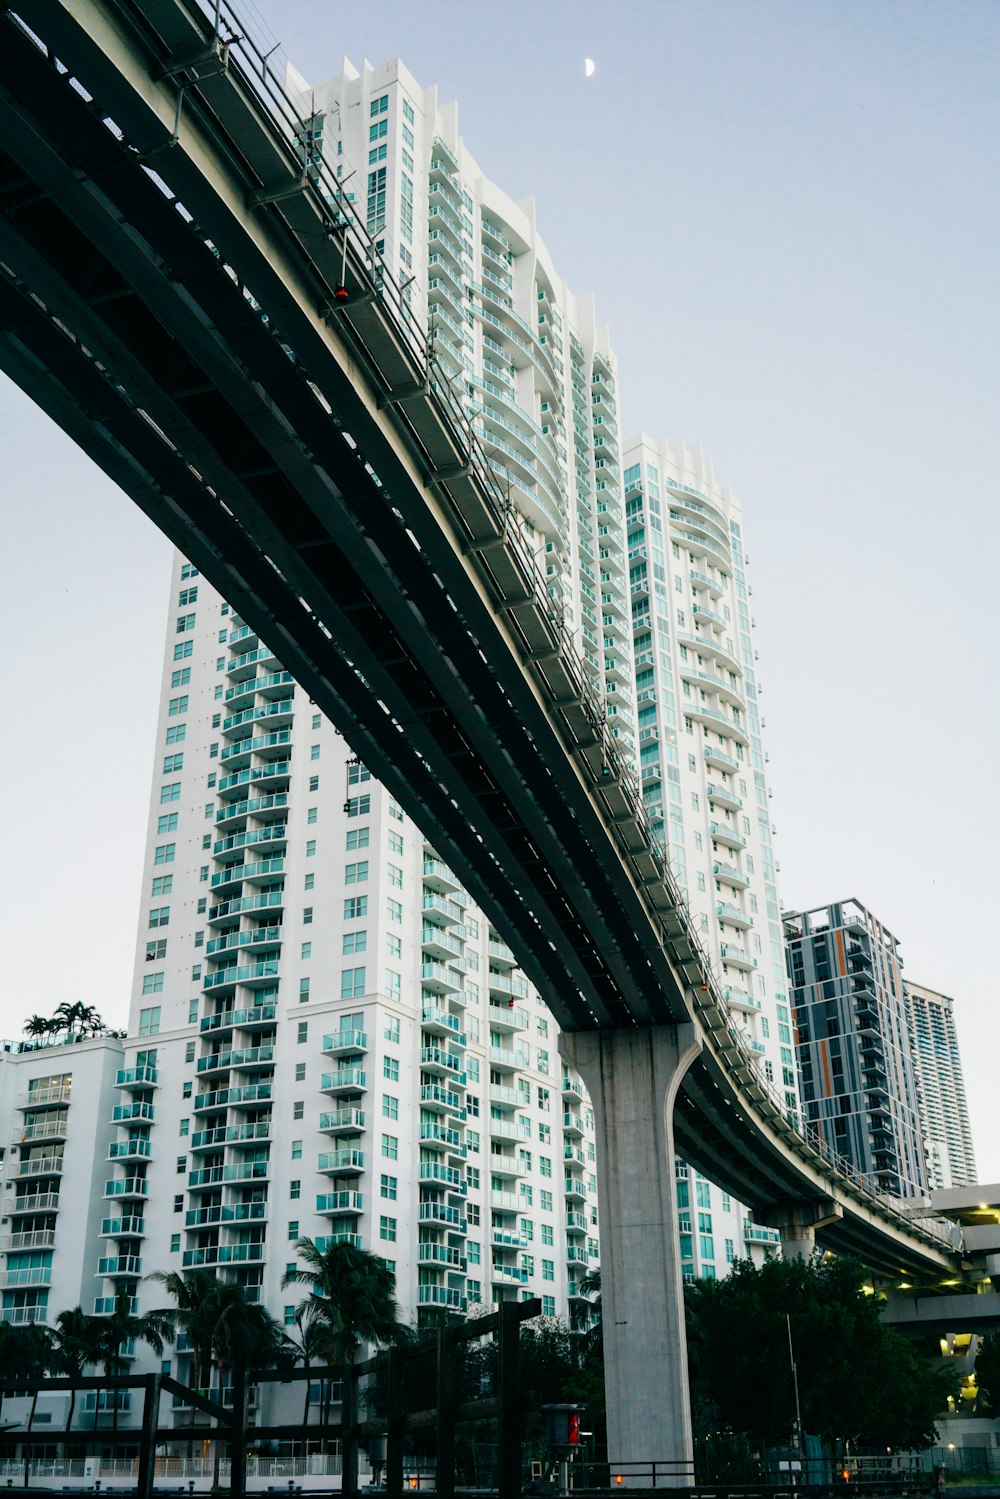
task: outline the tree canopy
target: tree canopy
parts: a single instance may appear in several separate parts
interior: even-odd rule
[[[881,1323],[876,1298],[863,1292],[864,1267],[848,1259],[813,1262],[771,1259],[758,1269],[749,1261],[738,1262],[726,1280],[698,1282],[687,1289],[688,1354],[694,1407],[703,1421],[776,1442],[790,1437],[796,1418],[789,1346],[789,1327],[797,1366],[803,1429],[830,1440],[849,1440],[856,1445],[898,1449],[922,1448],[934,1442],[935,1418],[943,1412],[956,1382],[923,1359],[904,1338]]]

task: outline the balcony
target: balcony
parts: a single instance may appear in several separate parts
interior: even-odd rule
[[[429,855],[425,855],[423,860],[422,877],[426,888],[439,894],[451,895],[460,890],[461,886],[460,882],[448,866],[439,859]]]
[[[262,1120],[242,1125],[224,1125],[197,1132],[190,1137],[191,1150],[216,1148],[228,1144],[242,1144],[269,1140],[272,1132],[271,1120]]]
[[[721,747],[707,746],[703,750],[703,757],[706,763],[714,768],[729,771],[734,773],[739,771],[742,767],[742,762],[728,754]]]
[[[124,1215],[117,1218],[106,1218],[101,1221],[100,1237],[111,1238],[140,1238],[145,1236],[145,1219],[141,1216],[128,1216]]]
[[[496,998],[503,999],[528,998],[528,985],[525,979],[506,973],[497,972],[491,968],[487,976],[487,985],[492,999]]]
[[[24,1111],[67,1104],[71,1101],[71,1083],[51,1085],[29,1090],[19,1095],[17,1101],[17,1109]]]
[[[109,1198],[132,1199],[144,1200],[149,1194],[149,1187],[147,1181],[143,1178],[116,1178],[105,1182],[104,1197]]]
[[[442,1307],[463,1313],[467,1311],[468,1303],[465,1293],[454,1288],[422,1285],[418,1287],[418,1304],[422,1305]]]
[[[490,964],[495,964],[499,967],[513,968],[517,966],[517,959],[513,952],[505,942],[491,937],[488,943],[488,959]]]
[[[563,1127],[564,1135],[570,1138],[579,1138],[583,1136],[584,1130],[582,1116],[572,1111],[566,1111],[563,1115]]]
[[[30,1213],[57,1211],[59,1206],[59,1194],[55,1192],[48,1192],[19,1196],[5,1199],[3,1209],[4,1215],[9,1216]]]
[[[584,1097],[584,1090],[582,1082],[573,1078],[564,1078],[562,1082],[563,1102],[582,1104]]]
[[[462,1057],[434,1046],[423,1046],[420,1053],[420,1065],[422,1072],[449,1079],[459,1086],[464,1086],[466,1081]]]
[[[142,1278],[142,1259],[137,1256],[113,1256],[99,1259],[97,1275],[103,1277],[117,1277]]]
[[[116,1073],[116,1087],[136,1091],[158,1087],[158,1077],[157,1068],[150,1066],[142,1066],[133,1068],[121,1070]]]
[[[267,1214],[267,1204],[263,1202],[251,1202],[232,1205],[218,1204],[203,1208],[188,1210],[185,1216],[185,1226],[189,1228],[197,1228],[237,1222],[252,1222],[265,1221]]]
[[[68,1131],[68,1121],[65,1114],[55,1112],[13,1133],[13,1143],[25,1146],[44,1142],[55,1143],[66,1139]]]
[[[442,927],[425,923],[421,936],[421,946],[424,957],[433,960],[445,960],[462,957],[464,943]]]
[[[566,1218],[566,1230],[567,1236],[575,1236],[586,1235],[589,1231],[588,1221],[584,1214],[576,1211],[568,1211]]]
[[[424,1031],[442,1038],[452,1040],[453,1044],[466,1045],[466,1039],[461,1029],[461,1022],[458,1016],[452,1015],[446,1008],[424,1003],[421,1015],[421,1026]]]
[[[467,1222],[459,1209],[439,1202],[421,1202],[418,1206],[418,1218],[421,1223],[437,1225],[457,1234],[467,1235]]]
[[[529,1028],[530,1022],[528,1015],[523,1011],[513,1008],[514,1002],[513,998],[503,1003],[498,1003],[491,997],[488,1015],[488,1023],[491,1030],[499,1034],[513,1034],[525,1031]]]
[[[723,943],[720,947],[720,952],[723,963],[749,972],[757,967],[757,960],[748,954],[744,949],[729,943]]]
[[[466,1111],[462,1103],[461,1097],[458,1093],[434,1084],[423,1084],[420,1090],[420,1103],[426,1109],[438,1112],[455,1114],[463,1121],[466,1116]]]
[[[467,1182],[461,1170],[436,1163],[422,1162],[419,1167],[419,1180],[422,1185],[439,1187],[452,1194],[464,1197],[468,1190]]]
[[[444,924],[463,923],[465,914],[463,908],[457,903],[446,896],[433,891],[428,891],[423,894],[422,910],[426,918]]]
[[[526,1284],[528,1279],[527,1271],[513,1265],[498,1264],[494,1263],[491,1267],[490,1276],[494,1284],[521,1285]]]
[[[114,1141],[109,1145],[107,1159],[111,1161],[129,1161],[150,1160],[152,1156],[152,1144],[148,1138]]]
[[[566,1200],[572,1202],[585,1202],[587,1198],[587,1189],[582,1179],[567,1176],[564,1180],[564,1189]]]
[[[489,1170],[492,1177],[500,1180],[504,1178],[517,1179],[527,1175],[528,1169],[525,1163],[518,1157],[511,1155],[491,1151],[489,1159]]]
[[[246,1107],[270,1100],[272,1095],[272,1085],[269,1081],[237,1087],[228,1087],[195,1096],[193,1105],[194,1113],[220,1109],[228,1106],[239,1107]]]
[[[491,1083],[489,1091],[490,1103],[502,1109],[513,1109],[526,1107],[528,1101],[521,1096],[517,1089],[502,1085]]]
[[[588,1265],[590,1256],[585,1248],[572,1245],[568,1245],[566,1249],[565,1258],[567,1263],[571,1265],[581,1264],[585,1269]]]
[[[426,1148],[436,1150],[462,1158],[466,1157],[466,1147],[459,1132],[438,1124],[422,1123],[419,1128],[419,1143]]]
[[[316,1213],[323,1215],[361,1215],[363,1211],[363,1197],[361,1192],[344,1190],[332,1193],[319,1194],[316,1199]]]
[[[364,1166],[364,1154],[361,1150],[347,1148],[338,1151],[321,1153],[318,1157],[317,1168],[320,1173],[334,1177],[356,1175],[362,1173]]]
[[[491,1044],[487,1052],[489,1066],[493,1071],[510,1073],[523,1070],[530,1066],[530,1057],[526,1050],[522,1049],[513,1050]]]
[[[563,1155],[564,1160],[572,1162],[582,1166],[587,1164],[587,1155],[581,1147],[570,1144],[564,1144]]]
[[[61,1154],[29,1158],[19,1161],[15,1175],[19,1178],[60,1175],[63,1169],[63,1157]]]
[[[713,864],[713,877],[718,881],[737,889],[746,889],[750,883],[749,877],[736,867],[727,863],[717,862]]]
[[[715,842],[735,850],[746,848],[747,839],[734,828],[724,823],[717,823],[713,821],[710,825],[710,836]]]
[[[737,812],[744,806],[743,799],[730,787],[709,783],[707,787],[707,796],[711,802]]]
[[[464,1274],[467,1267],[466,1256],[457,1248],[441,1244],[421,1242],[418,1246],[418,1263],[430,1265],[442,1265],[455,1272]]]
[[[490,1205],[492,1210],[501,1213],[522,1213],[524,1209],[524,1203],[518,1194],[494,1190],[490,1191]]]
[[[0,1237],[0,1252],[8,1254],[41,1249],[52,1249],[55,1245],[55,1230],[50,1228],[11,1233]]]
[[[362,1068],[348,1067],[335,1072],[323,1074],[320,1083],[320,1090],[334,1097],[349,1096],[364,1092],[367,1088],[366,1073]]]
[[[423,988],[433,993],[449,995],[462,990],[464,979],[454,968],[435,961],[421,963],[421,981]]]
[[[756,1000],[748,993],[738,988],[731,986],[725,986],[722,991],[724,999],[730,1008],[746,1013],[753,1013],[761,1008],[760,1002]]]
[[[120,1105],[113,1108],[111,1124],[124,1124],[132,1122],[138,1122],[153,1123],[155,1118],[155,1110],[152,1104],[144,1102],[134,1102],[127,1105]]]
[[[736,906],[726,902],[718,902],[716,906],[716,915],[720,921],[745,930],[753,926],[753,919]]]
[[[367,1050],[367,1035],[363,1030],[343,1029],[323,1037],[322,1050],[330,1056],[341,1058],[363,1055]]]
[[[206,1034],[229,1031],[235,1029],[250,1029],[271,1024],[275,1021],[277,1011],[274,1003],[270,1002],[238,1010],[225,1010],[203,1018],[200,1023],[200,1034]]]
[[[497,1118],[490,1118],[488,1127],[490,1138],[518,1142],[529,1140],[531,1136],[530,1129],[509,1119]]]
[[[349,1107],[319,1114],[319,1130],[333,1137],[353,1135],[363,1131],[365,1124],[365,1115],[362,1109]]]
[[[200,1074],[227,1071],[234,1068],[252,1070],[259,1067],[269,1067],[273,1065],[274,1057],[274,1047],[269,1045],[217,1053],[198,1059],[196,1071]]]
[[[491,1228],[490,1241],[493,1246],[500,1249],[519,1250],[526,1249],[528,1242],[527,1238],[515,1230],[508,1230],[495,1228]]]

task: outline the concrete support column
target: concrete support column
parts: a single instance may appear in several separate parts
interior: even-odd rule
[[[692,1482],[693,1445],[691,1432],[682,1281],[678,1240],[672,1116],[677,1087],[700,1046],[690,1024],[561,1034],[559,1052],[580,1074],[587,1087],[595,1115],[609,1456],[612,1465],[666,1460],[677,1465],[667,1483],[681,1487]]]
[[[804,1202],[790,1202],[767,1211],[766,1217],[767,1225],[778,1229],[781,1239],[782,1255],[784,1259],[811,1259],[816,1249],[816,1230],[826,1226],[842,1216],[842,1208],[829,1198]]]

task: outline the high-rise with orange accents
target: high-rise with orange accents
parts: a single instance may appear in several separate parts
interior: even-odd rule
[[[875,1190],[905,1198],[925,1195],[929,1187],[914,1056],[914,1041],[896,937],[869,911],[853,898],[806,912],[785,913],[784,920],[790,996],[794,1011],[804,1119],[821,1133],[828,1146],[865,1177]]]

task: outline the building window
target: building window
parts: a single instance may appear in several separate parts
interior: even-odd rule
[[[397,1220],[393,1217],[381,1215],[379,1221],[379,1239],[390,1242],[396,1242],[396,1234]]]
[[[345,884],[350,885],[367,881],[368,875],[368,860],[347,864],[345,871]]]
[[[365,994],[365,976],[366,970],[364,966],[341,970],[341,989],[340,998],[345,999],[355,998]]]
[[[140,1037],[159,1034],[161,1010],[159,1006],[140,1009],[138,1033]]]
[[[175,858],[176,846],[173,842],[156,846],[154,852],[154,864],[158,865],[173,862]]]
[[[158,971],[153,973],[148,973],[144,975],[142,985],[142,991],[143,995],[163,992],[164,975],[163,971]]]
[[[391,1095],[384,1095],[382,1102],[382,1112],[383,1116],[394,1120],[398,1119],[398,1098]]]
[[[169,922],[170,909],[168,905],[163,907],[152,908],[149,913],[149,923],[149,928],[165,927]]]
[[[308,1039],[308,1021],[297,1023],[297,1044],[305,1044]]]
[[[368,896],[347,897],[344,902],[344,920],[358,919],[366,916],[368,908]]]
[[[398,888],[402,888],[403,882],[403,873],[402,869],[390,863],[386,865],[388,883],[391,887]]]
[[[289,1185],[289,1194],[290,1200],[299,1200],[301,1196],[301,1179],[291,1179]]]
[[[381,1140],[381,1152],[384,1157],[391,1160],[398,1160],[398,1137],[387,1134],[383,1134]]]
[[[387,1079],[395,1082],[399,1080],[399,1062],[398,1058],[386,1055],[383,1059],[383,1076]]]
[[[388,1174],[381,1174],[380,1179],[380,1193],[381,1197],[389,1200],[397,1200],[397,1195],[398,1182],[396,1177]]]
[[[346,851],[350,852],[364,849],[370,847],[370,827],[366,826],[360,828],[348,830],[346,837]]]
[[[384,1039],[390,1042],[398,1044],[400,1040],[400,1021],[399,1017],[387,1017],[383,1033]]]
[[[367,952],[367,932],[365,928],[345,933],[342,940],[342,951],[344,955],[349,955]]]

